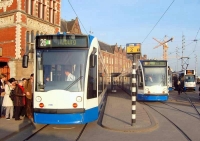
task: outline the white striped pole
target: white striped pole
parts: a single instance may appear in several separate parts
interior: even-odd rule
[[[133,123],[136,123],[136,65],[135,60],[135,56],[133,53],[133,63],[132,70],[133,68],[132,73],[132,119],[131,124],[133,127]]]

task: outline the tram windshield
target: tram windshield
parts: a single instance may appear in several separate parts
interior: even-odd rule
[[[85,76],[85,70],[87,55],[88,51],[86,50],[39,50],[37,51],[36,64],[36,81],[35,79],[36,87],[36,91],[46,91],[55,90],[78,91],[83,91],[83,84]]]
[[[144,76],[145,82],[145,86],[167,86],[167,72],[165,67],[152,67],[154,68],[150,67],[152,68],[148,67],[149,68],[145,67],[144,70]]]
[[[193,75],[186,75],[185,78],[185,82],[195,82],[195,76]]]

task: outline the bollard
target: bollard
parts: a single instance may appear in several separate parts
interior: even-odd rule
[[[132,70],[133,68],[132,73],[132,120],[131,124],[133,127],[133,123],[136,123],[136,65],[134,57],[134,54],[133,57],[133,63]]]

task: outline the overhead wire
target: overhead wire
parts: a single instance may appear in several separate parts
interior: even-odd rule
[[[174,2],[176,0],[173,0],[171,4],[170,4],[166,10],[157,22],[153,27],[149,33],[147,35],[142,42],[143,45],[144,42],[148,37],[157,25],[166,13],[171,6]]]
[[[72,5],[69,0],[68,1],[69,3],[74,12],[78,18],[86,33],[88,34],[87,31],[81,21],[78,15],[74,9]]]
[[[196,35],[194,41],[193,39],[193,43],[196,42],[195,46],[192,52],[192,53],[189,54],[188,57],[192,55],[195,51],[197,45],[197,41],[199,40],[196,39],[200,30],[200,28],[199,28]]]

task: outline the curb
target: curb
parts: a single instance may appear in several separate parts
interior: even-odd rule
[[[16,135],[20,132],[24,130],[33,124],[32,120],[31,122],[26,125],[18,130],[18,131],[13,132],[10,134],[2,138],[0,138],[0,141],[5,141],[10,138],[11,138]]]
[[[106,99],[105,103],[106,102],[102,111],[102,115],[101,115],[102,117],[100,125],[101,127],[109,130],[120,132],[132,132],[136,133],[145,132],[150,132],[158,128],[158,124],[154,118],[147,109],[146,110],[143,105],[143,109],[147,112],[147,116],[148,115],[151,122],[151,125],[143,128],[129,129],[120,129],[122,130],[118,129],[115,129],[102,124],[104,113],[107,101],[108,94],[107,93]]]

